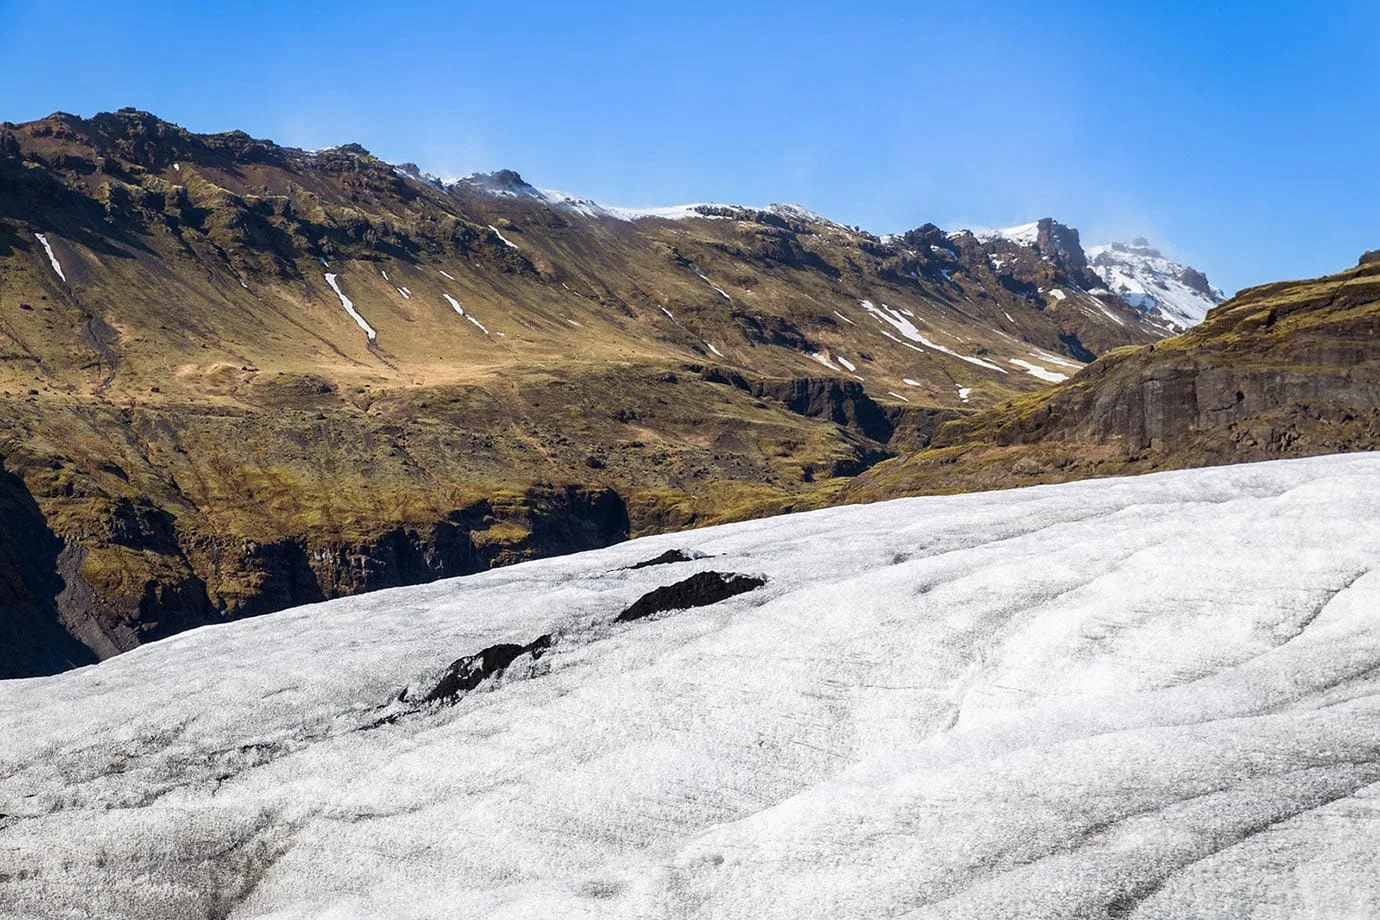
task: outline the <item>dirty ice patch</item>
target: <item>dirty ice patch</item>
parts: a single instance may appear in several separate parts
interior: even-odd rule
[[[1067,294],[1062,290],[1058,288],[1053,288],[1048,292],[1051,296],[1060,301],[1067,299]]]
[[[835,315],[845,322],[851,325],[856,325],[855,321],[847,317],[837,310],[834,310]]]
[[[1068,375],[1049,370],[1039,365],[1020,359],[1010,359],[1011,364],[1025,369],[1027,373],[1041,380],[1052,383],[1060,383],[1068,380]]]
[[[372,342],[376,340],[376,332],[356,310],[353,303],[343,292],[337,282],[337,275],[333,273],[325,273],[323,277],[339,298],[344,309],[366,334],[368,339]]]
[[[488,227],[497,237],[503,244],[512,249],[517,249],[518,247],[504,236],[494,225],[488,225]]]
[[[53,269],[63,282],[68,282],[58,259],[44,233],[35,233],[35,237],[42,245],[47,255]]]
[[[847,359],[840,356],[834,356],[837,363],[851,372],[855,372],[858,368],[852,362]]]
[[[888,395],[907,403],[910,401],[907,397],[893,391],[888,391]]]
[[[914,387],[919,387],[923,385],[919,382],[909,377],[904,377],[906,378],[902,378],[902,382],[907,385]]]

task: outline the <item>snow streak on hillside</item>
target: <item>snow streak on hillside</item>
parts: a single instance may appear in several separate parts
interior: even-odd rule
[[[746,918],[1355,917],[1380,915],[1380,618],[1380,455],[1355,455],[835,509],[647,539],[418,588],[393,590],[195,631],[59,677],[0,684],[0,903],[6,916]],[[640,597],[706,572],[765,577],[765,584],[714,604],[618,622]],[[629,568],[679,548],[664,564]]]

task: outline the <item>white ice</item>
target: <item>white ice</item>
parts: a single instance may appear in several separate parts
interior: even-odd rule
[[[959,399],[963,402],[968,402],[971,391],[971,388],[961,386],[957,386],[957,394]]]
[[[667,535],[419,587],[390,590],[192,631],[60,677],[0,683],[0,913],[17,918],[626,918],[794,920],[833,918],[1358,918],[1380,916],[1380,464],[1380,455],[1361,454],[839,508]],[[449,662],[499,642],[524,642],[554,634],[552,652],[448,706],[384,721],[402,687],[426,687]],[[721,603],[621,625],[613,617],[645,592],[705,570],[764,574],[767,586]],[[706,555],[691,562],[628,570],[674,547]]]
[[[904,402],[909,402],[909,399],[905,396],[894,391],[888,391],[888,395],[889,395]]]
[[[376,332],[356,310],[353,303],[342,291],[337,282],[337,275],[333,273],[325,273],[324,278],[328,284],[338,296],[345,311],[364,331],[371,342],[376,340]]]
[[[836,355],[834,358],[836,362],[844,368],[851,372],[855,372],[857,369],[856,365],[847,359]]]
[[[441,275],[449,280],[454,281],[456,279],[444,270],[438,270]]]
[[[504,236],[494,225],[488,225],[488,227],[497,237],[503,244],[512,249],[517,249],[518,247]]]
[[[716,355],[720,357],[724,357],[723,353],[713,344],[706,341],[704,344]]]
[[[36,239],[40,242],[46,253],[53,269],[60,278],[65,284],[67,280],[59,261],[55,254],[53,249],[46,237],[44,233],[35,233]]]
[[[443,296],[452,307],[456,313],[462,317],[466,315],[465,312],[458,301],[454,297],[447,293],[443,293]]]

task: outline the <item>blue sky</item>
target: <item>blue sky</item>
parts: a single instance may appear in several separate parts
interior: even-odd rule
[[[441,175],[510,167],[535,183],[627,206],[707,200],[755,204],[789,200],[878,233],[922,224],[1001,226],[1050,215],[1080,228],[1087,243],[1144,234],[1227,289],[1346,268],[1365,249],[1380,248],[1379,69],[1374,62],[1380,3],[1213,3],[791,3],[354,3],[89,3],[0,1],[0,120],[25,121],[60,110],[86,115],[133,104],[200,132],[233,129],[308,148],[353,141],[392,161],[414,161]]]

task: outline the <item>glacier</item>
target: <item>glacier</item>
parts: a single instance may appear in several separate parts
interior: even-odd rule
[[[630,541],[612,548],[330,602],[184,633],[73,673],[0,684],[0,915],[9,918],[511,918],[1366,917],[1380,914],[1380,454],[1358,454],[836,508]],[[718,603],[617,623],[618,614],[651,591],[707,571],[764,577],[766,584]],[[455,660],[507,642],[525,646],[545,636],[546,646],[448,704],[409,704]]]

